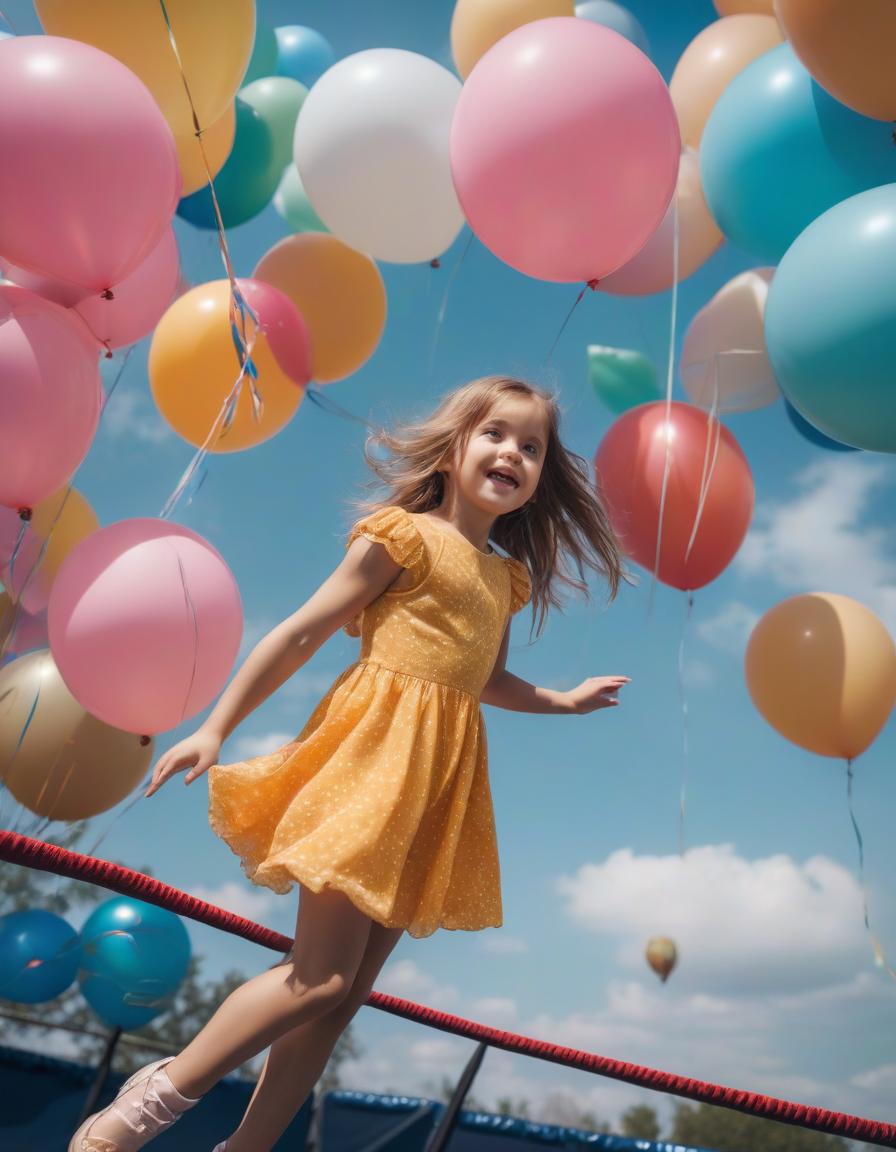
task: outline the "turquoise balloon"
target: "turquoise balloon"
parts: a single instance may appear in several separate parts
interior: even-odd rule
[[[772,280],[765,309],[765,337],[774,373],[786,398],[811,425],[835,441],[867,450],[896,453],[896,199],[896,183],[859,194],[831,208],[811,224],[787,251]]]
[[[16,1002],[32,1004],[52,1000],[62,993],[75,979],[81,958],[81,940],[75,929],[63,918],[41,909],[28,909],[13,912],[0,917],[0,997]]]
[[[661,396],[657,381],[656,371],[651,361],[637,351],[590,345],[587,349],[589,380],[597,396],[612,412],[619,414],[640,404],[658,400]]]
[[[824,435],[800,415],[785,398],[784,405],[786,414],[792,425],[801,436],[817,447],[836,452],[852,452],[858,450],[848,445],[845,445]]]
[[[278,44],[277,74],[294,79],[309,89],[323,73],[335,63],[335,55],[329,42],[319,33],[313,29],[303,26],[285,26],[276,28],[275,32]]]
[[[258,79],[274,75],[276,73],[278,57],[278,45],[277,38],[273,29],[256,23],[255,39],[252,53],[247,70],[242,82],[244,86]]]
[[[574,7],[576,16],[607,27],[625,37],[646,55],[650,55],[650,46],[643,27],[627,9],[612,0],[585,0]]]
[[[896,180],[896,154],[889,124],[862,116],[836,101],[814,82],[786,42],[759,57],[730,82],[715,105],[704,130],[700,148],[701,179],[707,203],[721,230],[734,244],[766,263],[777,262],[797,236],[818,216],[841,201],[870,188]]]
[[[236,111],[236,132],[231,154],[213,181],[225,228],[232,228],[258,215],[270,201],[278,185],[282,170],[277,164],[276,147],[273,133],[257,110],[238,96],[235,101]],[[210,189],[206,186],[178,202],[177,214],[199,228],[212,230],[217,228]]]
[[[83,996],[107,1026],[133,1029],[141,1027],[168,1008],[188,969],[191,949],[187,931],[179,917],[165,909],[126,897],[117,897],[102,903],[91,915],[82,927],[83,957],[79,979]]]
[[[315,211],[308,198],[295,165],[291,164],[285,171],[273,200],[275,209],[288,224],[294,233],[311,232],[327,232],[328,230]]]
[[[296,121],[307,94],[308,89],[296,81],[285,77],[264,77],[242,88],[238,97],[253,107],[269,128],[273,137],[275,154],[274,163],[281,172],[293,161],[293,139]]]

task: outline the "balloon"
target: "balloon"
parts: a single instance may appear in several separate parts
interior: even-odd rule
[[[814,79],[837,100],[865,116],[886,121],[896,120],[896,87],[893,80],[892,46],[896,33],[896,8],[890,0],[864,0],[860,5],[848,4],[843,0],[777,0],[776,14],[790,44]]]
[[[256,24],[254,43],[249,63],[242,82],[244,86],[258,79],[275,75],[278,61],[278,41],[274,29],[264,25]]]
[[[783,601],[764,614],[751,632],[745,655],[746,684],[754,704],[765,720],[778,732],[798,746],[824,756],[853,759],[866,750],[884,726],[896,700],[896,647],[886,628],[871,610],[850,597],[821,592],[795,596]]]
[[[101,293],[128,276],[155,245],[169,223],[180,192],[176,147],[167,125],[151,95],[128,68],[89,45],[50,36],[26,36],[0,42],[0,134],[6,155],[16,157],[16,163],[0,165],[0,251],[14,264]],[[72,12],[84,6],[67,4]]]
[[[637,405],[660,399],[655,367],[650,360],[639,352],[593,345],[587,347],[589,381],[599,399],[614,413],[619,414]]]
[[[290,78],[309,88],[335,63],[335,55],[329,43],[321,34],[310,28],[302,26],[283,26],[275,29],[278,51],[276,72],[280,76]]]
[[[285,171],[273,200],[275,209],[295,233],[311,231],[327,231],[326,227],[312,207],[302,184],[301,179],[294,164],[290,164]]]
[[[109,1028],[139,1029],[169,1007],[189,967],[191,948],[187,931],[179,917],[163,908],[127,897],[115,897],[103,903],[92,912],[82,928],[83,958],[79,981],[84,998]]]
[[[0,659],[14,658],[34,648],[46,648],[49,643],[47,629],[47,616],[45,611],[34,614],[28,613],[12,600],[6,592],[1,592],[0,597],[0,651],[3,655]]]
[[[465,222],[452,181],[448,136],[462,86],[454,75],[431,59],[405,50],[384,48],[358,52],[335,64],[308,94],[295,128],[294,160],[310,202],[330,230],[350,245],[379,259],[402,263],[431,260],[447,250]]]
[[[65,919],[42,909],[35,908],[10,912],[0,917],[0,997],[19,1003],[41,1003],[55,999],[74,981],[81,959],[81,943],[78,933]]]
[[[88,335],[81,320],[60,307],[24,289],[13,286],[0,286],[0,409],[5,414],[0,426],[0,504],[13,508],[33,507],[64,484],[83,460],[91,444],[99,420],[101,396],[97,345]]]
[[[462,79],[466,79],[479,59],[496,43],[512,31],[528,23],[551,17],[572,17],[574,13],[574,0],[456,0],[451,25],[451,46],[456,68]]]
[[[698,148],[709,115],[727,85],[752,61],[782,42],[782,34],[774,16],[744,14],[725,17],[705,27],[686,48],[674,70],[669,86],[670,93],[677,112],[683,141],[693,148]]]
[[[167,27],[157,0],[84,0],[35,0],[35,9],[46,33],[88,43],[123,62],[148,88],[174,134],[183,137],[193,132],[193,119],[180,68],[171,45]],[[207,128],[225,112],[239,86],[251,54],[255,27],[255,0],[166,0],[166,7],[200,127]]]
[[[740,547],[750,523],[754,500],[753,482],[747,461],[730,431],[695,407],[673,401],[667,421],[665,401],[632,408],[614,422],[599,446],[595,458],[596,478],[613,526],[628,556],[651,572],[655,569],[661,497],[667,458],[669,466],[657,579],[682,590],[693,590],[708,584],[724,571]],[[699,511],[701,483],[708,460],[713,464],[707,471],[704,507]]]
[[[781,394],[769,361],[765,342],[764,319],[766,301],[774,268],[758,268],[734,276],[695,316],[685,333],[680,360],[681,381],[689,398],[695,405],[723,413],[754,410],[774,403]]]
[[[605,277],[634,257],[661,222],[675,190],[681,146],[674,109],[660,74],[640,51],[612,30],[578,18],[554,18],[520,26],[492,48],[468,77],[459,99],[451,133],[452,172],[464,213],[475,234],[497,257],[529,276],[559,282],[589,281]]]
[[[800,414],[824,434],[842,443],[875,451],[896,453],[896,391],[893,384],[893,366],[896,361],[896,183],[854,196],[824,213],[799,236],[781,261],[771,287],[766,310],[765,329],[769,355],[781,389]]]
[[[704,133],[700,154],[703,186],[708,205],[723,232],[740,247],[767,262],[776,262],[810,222],[836,203],[869,188],[896,179],[896,160],[888,126],[862,117],[835,101],[813,82],[788,45],[784,43],[753,62],[730,83],[713,110]]]
[[[652,970],[660,977],[661,981],[665,983],[677,963],[678,954],[675,942],[666,937],[652,937],[647,944],[645,954],[648,963]]]
[[[236,113],[235,104],[231,103],[218,119],[202,132],[202,149],[193,131],[187,136],[175,136],[182,182],[181,196],[186,197],[207,185],[209,170],[213,178],[217,176],[231,153],[234,143],[236,127]]]
[[[807,440],[814,445],[828,450],[840,452],[852,452],[858,450],[850,446],[831,439],[820,432],[797,412],[785,398],[784,405],[786,414],[794,428]]]
[[[207,441],[239,374],[240,362],[232,340],[230,312],[230,284],[226,279],[201,285],[184,294],[170,307],[156,328],[150,348],[148,370],[152,395],[166,421],[187,441],[199,447]],[[263,412],[256,420],[248,378],[244,379],[231,426],[209,445],[209,451],[223,453],[239,451],[264,442],[281,430],[296,413],[310,377],[312,358],[308,330],[302,316],[285,294],[269,284],[251,280],[236,281],[260,324],[251,356],[257,372],[257,388],[263,400]],[[247,320],[247,336],[251,337],[253,325]]]
[[[240,90],[240,99],[254,108],[270,130],[274,143],[274,163],[280,173],[292,161],[295,124],[308,92],[306,87],[294,80],[284,77],[267,77],[255,81]]]
[[[70,485],[66,485],[35,506],[12,569],[10,562],[19,531],[20,519],[11,509],[0,509],[0,575],[13,598],[20,601],[30,613],[42,612],[47,606],[50,590],[63,560],[74,546],[99,527],[99,521],[93,509],[83,495]]]
[[[742,13],[750,13],[768,15],[773,15],[775,11],[775,0],[713,0],[716,9],[722,17]]]
[[[113,728],[86,712],[66,688],[49,651],[43,650],[25,654],[0,672],[0,777],[12,796],[31,812],[48,820],[71,821],[86,819],[107,811],[126,798],[140,783],[150,768],[154,748],[152,740],[142,743],[142,737]]]
[[[223,686],[238,651],[242,629],[240,597],[234,577],[218,552],[200,536],[178,525],[155,519],[132,519],[101,528],[79,544],[65,560],[52,589],[48,614],[51,651],[66,685],[82,707],[110,725],[143,735],[166,731],[198,713],[211,702]]]
[[[215,179],[215,192],[225,228],[233,228],[259,214],[269,202],[279,182],[282,166],[278,168],[274,138],[268,125],[251,105],[237,97],[235,101],[236,115],[236,130],[232,151]],[[176,213],[197,227],[215,231],[217,224],[210,189],[206,186],[181,200]]]
[[[83,287],[64,281],[59,281],[16,265],[0,255],[0,268],[8,284],[23,288],[65,308],[71,308],[90,296],[90,292]]]
[[[638,253],[620,269],[600,281],[600,290],[619,295],[642,295],[665,291],[675,283],[674,246],[677,209],[679,238],[678,281],[683,281],[695,272],[721,245],[723,237],[707,207],[700,181],[698,154],[688,147],[681,155],[676,193],[661,223]]]
[[[252,273],[254,278],[276,286],[290,298],[302,314],[311,336],[313,378],[319,383],[335,381],[350,375],[369,359],[381,339],[386,317],[386,296],[383,281],[375,262],[328,234],[306,233],[282,240],[263,256]]]
[[[610,28],[626,38],[646,55],[650,55],[650,46],[643,28],[631,13],[613,0],[587,0],[575,6],[575,15],[579,18],[583,18]]]

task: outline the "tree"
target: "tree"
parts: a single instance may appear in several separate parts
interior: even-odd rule
[[[621,1134],[629,1138],[655,1141],[659,1140],[661,1129],[656,1111],[648,1105],[641,1104],[632,1106],[623,1113],[621,1119]]]
[[[676,1108],[670,1139],[675,1142],[718,1150],[718,1152],[848,1152],[850,1145],[841,1138],[702,1103],[695,1107],[683,1103]]]

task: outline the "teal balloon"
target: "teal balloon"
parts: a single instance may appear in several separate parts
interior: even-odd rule
[[[870,188],[896,180],[896,153],[888,124],[861,116],[833,99],[812,78],[786,42],[757,58],[730,82],[713,108],[703,133],[700,149],[701,180],[707,204],[720,229],[734,244],[767,263],[777,262],[797,237],[815,218],[841,201]]]
[[[260,78],[276,75],[278,56],[278,44],[276,35],[273,29],[256,23],[255,40],[251,57],[242,84],[247,85]]]
[[[242,88],[238,97],[253,107],[268,127],[274,139],[275,164],[281,172],[293,159],[293,140],[296,121],[309,89],[292,79],[275,76],[262,78]]]
[[[79,980],[83,996],[107,1026],[128,1030],[142,1027],[168,1008],[189,967],[191,948],[187,931],[179,917],[160,907],[125,897],[117,897],[102,903],[91,915],[82,927],[83,957]]]
[[[836,452],[852,452],[857,450],[853,446],[845,445],[822,434],[800,415],[798,411],[785,399],[784,403],[786,415],[797,432],[805,439],[817,447]]]
[[[307,88],[311,87],[327,69],[335,63],[335,55],[329,42],[319,33],[313,29],[303,26],[282,26],[275,29],[278,46],[277,74],[296,80]]]
[[[225,228],[235,227],[258,215],[270,201],[278,185],[282,170],[277,164],[275,140],[272,131],[257,110],[238,96],[235,101],[236,111],[236,131],[231,154],[213,181]],[[211,193],[207,186],[180,200],[177,210],[179,216],[200,228],[214,230],[216,223]]]
[[[625,8],[612,0],[585,0],[574,7],[576,16],[607,27],[625,37],[646,55],[650,55],[650,46],[643,28],[636,18]]]
[[[286,222],[294,233],[311,232],[327,232],[328,230],[315,211],[308,198],[295,165],[291,164],[285,171],[273,200],[275,209]]]
[[[799,414],[823,434],[843,444],[874,451],[896,453],[896,189],[894,183],[856,195],[825,212],[800,235],[781,260],[770,287],[765,309],[765,333],[768,353],[781,390]]]
[[[49,1001],[60,995],[75,979],[81,959],[81,940],[75,929],[63,918],[41,909],[28,909],[13,912],[0,917],[0,997],[14,1002],[31,1004]]]
[[[637,351],[590,345],[587,349],[589,380],[598,398],[616,415],[640,404],[658,400],[661,396],[657,381],[656,371],[651,361]]]

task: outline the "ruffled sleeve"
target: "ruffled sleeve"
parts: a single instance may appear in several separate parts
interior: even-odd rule
[[[346,544],[346,549],[360,536],[385,547],[391,559],[411,572],[415,584],[421,581],[427,573],[428,560],[424,541],[410,514],[405,509],[398,506],[389,506],[378,510],[359,520],[352,526]],[[360,636],[361,615],[342,628],[350,636]]]
[[[531,600],[531,582],[528,570],[523,563],[513,558],[507,557],[506,562],[509,571],[511,588],[510,609],[511,614],[515,614]]]

